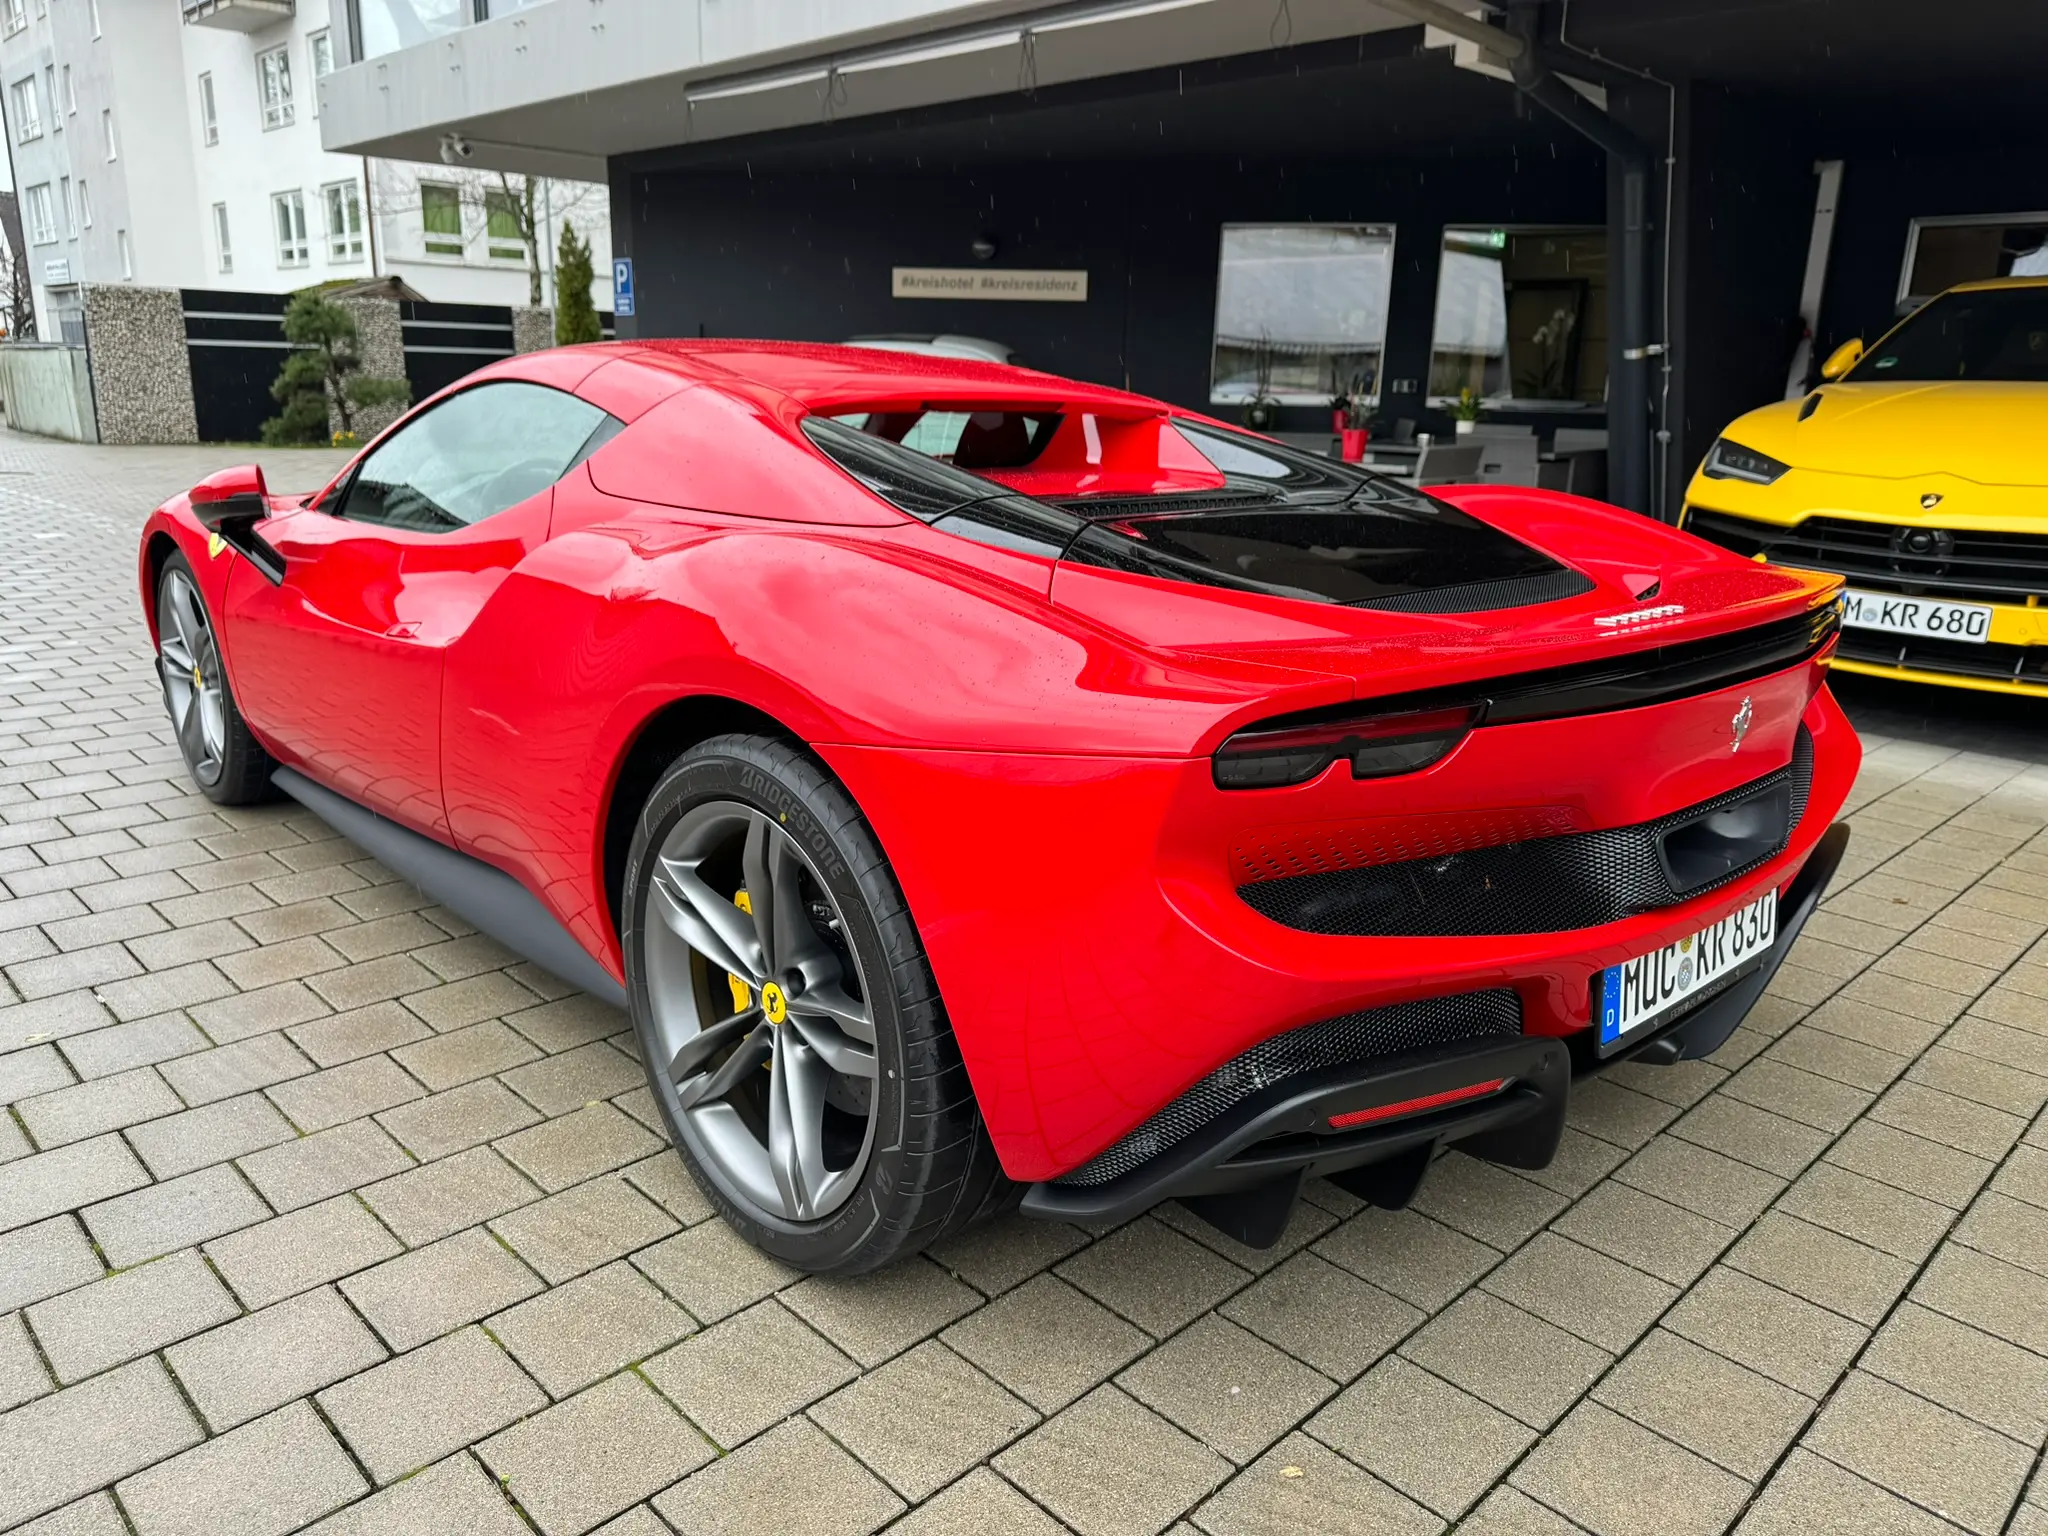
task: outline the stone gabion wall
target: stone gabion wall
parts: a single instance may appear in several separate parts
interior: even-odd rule
[[[511,311],[515,353],[525,353],[547,349],[555,345],[554,317],[551,309],[514,307]]]
[[[406,375],[400,308],[395,300],[371,297],[341,299],[340,304],[354,316],[358,329],[358,349],[363,362],[361,373],[364,377],[404,379]],[[399,417],[407,407],[389,406],[357,411],[355,430],[364,443]],[[330,431],[340,430],[339,413],[330,403]]]
[[[115,444],[190,443],[199,441],[180,291],[125,284],[87,285],[83,289],[85,323],[101,443]]]

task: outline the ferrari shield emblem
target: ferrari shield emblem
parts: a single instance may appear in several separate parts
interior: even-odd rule
[[[209,558],[218,558],[228,546],[220,533],[216,531],[209,534],[208,541],[208,550]]]

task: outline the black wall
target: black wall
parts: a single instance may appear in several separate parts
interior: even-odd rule
[[[1387,221],[1398,227],[1383,379],[1427,380],[1440,230],[1447,223],[1601,223],[1605,180],[1598,159],[1500,156],[1410,163],[1189,158],[852,173],[643,172],[621,177],[636,279],[639,335],[719,335],[836,340],[860,333],[947,330],[1007,341],[1032,365],[1206,410],[1220,230],[1224,222]],[[896,300],[889,295],[891,266],[971,266],[970,243],[984,233],[999,242],[994,266],[1087,269],[1090,297],[1086,304]],[[1416,414],[1420,402],[1387,402],[1387,413]]]

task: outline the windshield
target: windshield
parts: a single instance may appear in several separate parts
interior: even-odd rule
[[[1845,378],[1852,382],[1932,382],[1958,380],[2013,382],[2048,382],[2048,286],[1954,291],[1933,300],[1879,342]]]

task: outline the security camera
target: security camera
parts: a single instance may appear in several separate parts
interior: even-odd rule
[[[474,156],[474,146],[460,134],[443,135],[440,144],[440,158],[444,163],[452,166],[467,162]]]

